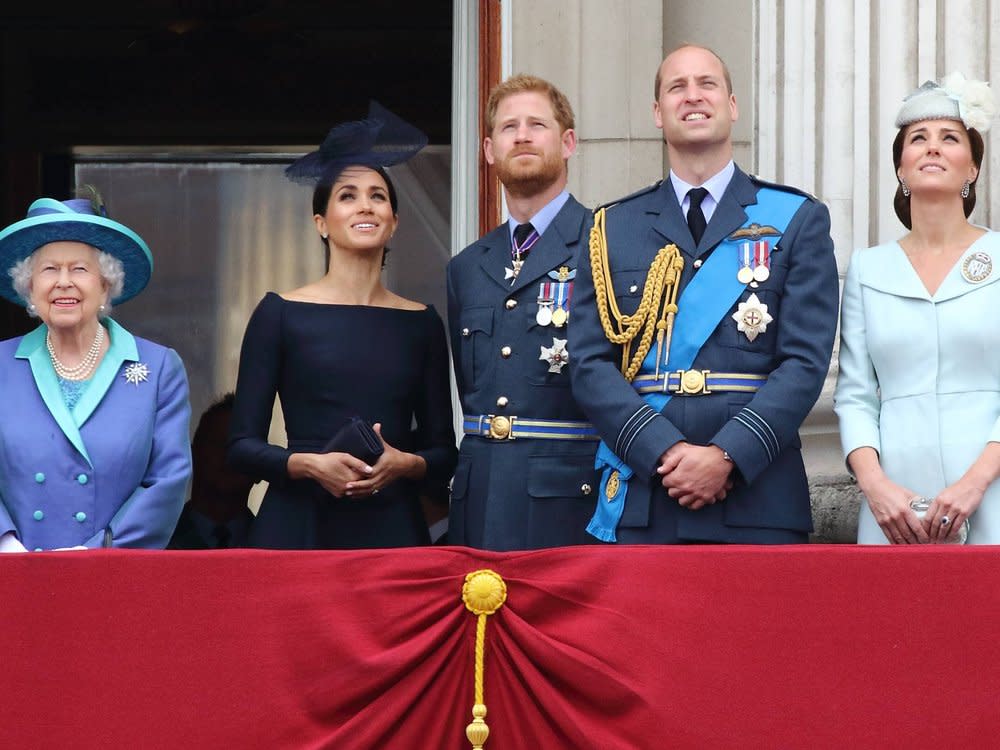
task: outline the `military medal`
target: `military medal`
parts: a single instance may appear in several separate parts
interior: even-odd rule
[[[569,362],[569,353],[566,348],[567,340],[563,339],[553,338],[553,343],[551,347],[541,346],[539,359],[549,364],[548,373],[561,373],[562,368]]]
[[[543,327],[551,324],[552,320],[552,309],[554,302],[551,289],[551,284],[543,281],[539,286],[539,295],[537,299],[538,307],[535,318],[538,325]]]
[[[546,300],[544,301],[540,300],[538,310],[536,314],[536,323],[540,326],[549,326],[552,322],[552,300]]]
[[[769,278],[770,272],[769,268],[770,262],[770,251],[769,244],[766,240],[754,241],[754,257],[753,280],[761,283],[765,281]]]
[[[766,331],[767,325],[773,321],[773,317],[768,312],[767,305],[761,302],[754,292],[745,302],[740,302],[737,311],[730,316],[737,324],[738,331],[745,334],[749,341],[753,342],[758,335]]]
[[[989,254],[980,251],[971,254],[964,259],[961,268],[962,276],[970,283],[977,284],[988,278],[992,272],[992,260]]]
[[[552,313],[552,324],[557,327],[561,327],[565,325],[568,319],[569,313],[569,301],[572,293],[573,285],[573,281],[560,281],[553,283],[555,304]]]
[[[738,258],[739,267],[737,275],[737,280],[742,284],[747,284],[753,281],[753,271],[751,267],[751,242],[745,242],[740,245],[738,254]]]
[[[530,232],[525,238],[523,242],[519,243],[516,238],[512,239],[512,267],[505,269],[505,280],[510,279],[513,286],[522,268],[529,250],[540,239],[540,235],[533,227]]]

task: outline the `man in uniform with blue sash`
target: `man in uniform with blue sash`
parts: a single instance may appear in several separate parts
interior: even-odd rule
[[[573,393],[602,436],[596,462],[602,477],[589,532],[601,540],[630,543],[805,543],[812,528],[809,493],[798,429],[818,397],[827,374],[837,322],[839,287],[827,208],[808,194],[745,174],[733,163],[732,127],[739,114],[727,67],[713,51],[688,44],[667,55],[656,76],[654,120],[663,133],[671,167],[668,179],[598,210],[589,253],[581,258],[574,300],[574,324],[568,344],[574,356]]]
[[[567,192],[567,161],[576,150],[573,111],[566,97],[551,83],[530,75],[516,75],[496,86],[487,103],[484,155],[502,182],[510,219],[472,244],[448,262],[447,273],[449,334],[463,416],[463,436],[452,486],[447,543],[499,551],[537,548],[594,542],[585,530],[598,488],[593,456],[599,438],[572,397],[569,372],[575,359],[566,334],[575,324],[577,257],[586,250],[592,214]]]

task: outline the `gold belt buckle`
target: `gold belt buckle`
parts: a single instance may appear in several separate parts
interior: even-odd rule
[[[516,417],[512,417],[489,415],[489,432],[488,436],[493,439],[498,439],[502,440],[506,439],[513,440],[512,430]]]
[[[677,372],[679,383],[673,392],[688,395],[702,395],[711,393],[707,386],[707,377],[711,371],[709,370],[678,370]]]

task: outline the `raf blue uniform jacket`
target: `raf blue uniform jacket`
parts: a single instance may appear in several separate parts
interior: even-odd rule
[[[504,270],[511,266],[511,240],[505,223],[453,257],[447,268],[449,334],[462,410],[467,417],[495,414],[529,419],[583,421],[587,419],[572,397],[569,374],[575,360],[571,349],[568,364],[558,373],[549,372],[549,363],[540,359],[541,347],[553,347],[553,338],[564,339],[575,324],[576,297],[573,293],[567,326],[539,326],[536,320],[540,284],[554,280],[548,275],[563,266],[576,271],[578,255],[586,250],[592,218],[591,212],[571,196],[533,247],[513,285]],[[447,542],[498,551],[590,543],[593,539],[585,532],[598,482],[593,463],[596,441],[519,438],[505,441],[465,434],[462,440],[452,490]]]
[[[28,550],[76,546],[101,547],[109,531],[113,547],[165,548],[187,496],[191,472],[188,383],[182,362],[174,350],[134,336],[112,320],[107,321],[111,344],[83,396],[71,412],[66,406],[45,343],[47,328],[43,325],[23,337],[0,342],[0,392],[5,396],[0,411],[0,535],[13,530]]]
[[[828,209],[808,195],[771,251],[770,277],[756,288],[746,287],[737,304],[756,294],[774,320],[751,342],[732,318],[736,303],[725,313],[695,358],[692,369],[767,375],[767,382],[755,393],[718,393],[696,396],[673,396],[660,413],[641,414],[652,411],[620,373],[621,347],[608,342],[598,317],[589,255],[581,258],[570,347],[576,359],[572,373],[574,394],[609,446],[625,445],[621,459],[635,472],[619,529],[618,540],[637,544],[691,540],[758,543],[803,540],[812,527],[809,493],[798,429],[819,395],[828,371],[837,322],[839,291]],[[743,207],[756,203],[760,182],[737,169],[696,248],[671,183],[667,180],[606,208],[607,245],[615,292],[621,313],[633,314],[641,298],[648,269],[658,249],[673,242],[684,258],[679,297],[682,307],[684,288],[718,244],[748,221]],[[662,454],[679,440],[699,445],[715,444],[728,453],[736,466],[735,485],[725,500],[695,511],[683,509],[667,494],[655,472]],[[732,274],[738,273],[738,262],[734,255]],[[784,186],[769,187],[797,192]]]

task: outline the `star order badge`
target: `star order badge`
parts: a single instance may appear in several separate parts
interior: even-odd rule
[[[140,382],[145,382],[148,380],[149,370],[145,364],[140,362],[134,362],[126,366],[124,370],[123,375],[127,383],[133,384],[137,387]]]
[[[754,341],[758,335],[766,331],[767,325],[773,321],[773,317],[768,312],[767,305],[761,302],[755,293],[751,295],[746,302],[740,302],[737,310],[731,317],[737,324],[738,331],[745,334],[750,342]]]
[[[545,361],[549,364],[548,372],[553,373],[561,373],[562,368],[569,362],[569,354],[566,346],[568,340],[553,338],[553,345],[550,347],[541,346],[540,360]]]

